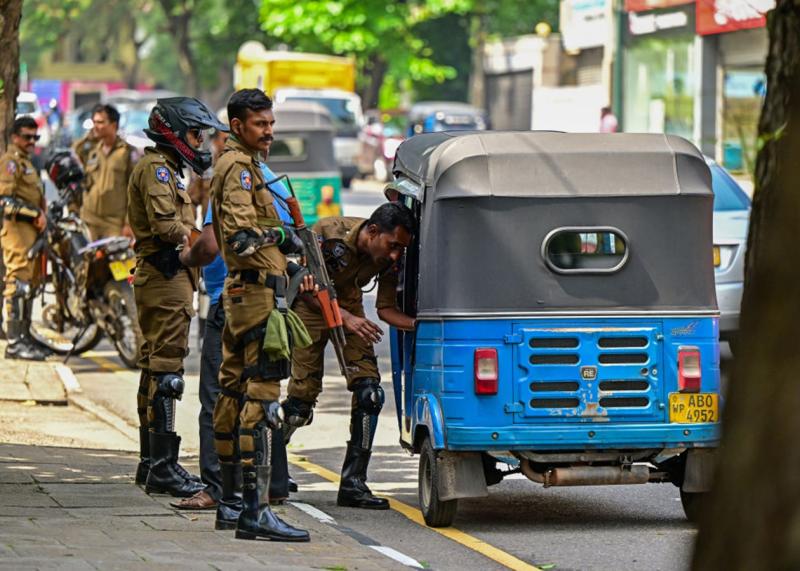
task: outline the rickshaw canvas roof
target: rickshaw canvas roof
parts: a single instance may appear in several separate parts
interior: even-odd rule
[[[689,194],[709,194],[708,170],[699,151],[689,142],[676,136],[655,134],[585,134],[549,132],[482,132],[421,134],[408,139],[398,149],[394,169],[395,175],[408,177],[421,186],[422,200],[495,196],[502,197],[564,197],[568,196],[623,197]]]

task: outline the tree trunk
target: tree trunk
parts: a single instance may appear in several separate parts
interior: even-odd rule
[[[472,50],[472,66],[469,84],[469,100],[472,105],[479,108],[485,108],[485,87],[484,54],[486,42],[486,15],[482,9],[472,16],[470,28],[471,28],[471,36],[470,43]]]
[[[766,66],[768,89],[759,124],[759,136],[762,146],[756,161],[756,192],[751,216],[740,339],[725,407],[723,437],[712,496],[700,523],[693,563],[694,570],[800,569],[800,395],[800,354],[797,343],[800,321],[800,270],[795,251],[800,223],[800,35],[800,0],[778,0],[776,8],[768,15],[769,51]]]
[[[15,115],[16,101],[19,90],[19,31],[22,9],[22,0],[0,0],[0,54],[3,54],[0,58],[0,153],[4,152],[9,139]]]
[[[190,29],[192,10],[187,1],[169,0],[159,0],[167,19],[169,32],[173,39],[177,54],[179,68],[184,77],[184,91],[191,96],[198,96],[198,76],[193,51],[191,46]]]
[[[384,58],[377,54],[373,54],[370,58],[365,70],[364,70],[369,77],[369,81],[364,91],[361,95],[362,99],[362,104],[364,109],[371,109],[379,107],[380,92],[385,76],[387,69],[387,63]]]

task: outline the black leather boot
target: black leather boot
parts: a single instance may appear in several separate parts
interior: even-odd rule
[[[367,478],[367,469],[371,455],[370,450],[348,443],[345,459],[343,465],[337,500],[337,505],[345,507],[352,507],[364,509],[383,510],[389,509],[389,501],[383,498],[375,497],[365,483]]]
[[[160,433],[175,433],[175,400],[180,400],[184,387],[183,377],[177,373],[163,373],[153,372],[151,382],[156,382],[156,390],[151,404],[152,408],[153,419],[150,425],[151,432]],[[204,488],[200,477],[189,473],[183,466],[178,463],[178,458],[176,453],[174,465],[171,469],[184,479],[196,483],[200,490]]]
[[[282,428],[272,429],[271,463],[271,474],[269,492],[269,497],[271,505],[278,505],[283,503],[288,499],[290,490],[289,483],[288,462],[283,432],[286,426],[285,423]]]
[[[311,539],[307,531],[295,528],[286,523],[270,510],[268,494],[270,474],[270,466],[256,466],[248,465],[242,467],[243,477],[243,509],[237,522],[235,537],[239,539],[264,539],[272,541],[295,542],[307,542]]]
[[[5,351],[5,358],[35,361],[44,361],[47,355],[27,337],[26,333],[24,289],[21,291],[17,291],[12,297],[7,299],[8,314],[6,324],[6,333],[8,341]],[[18,288],[23,287],[18,284]]]
[[[145,427],[139,427],[140,451],[140,461],[137,467],[135,478],[135,484],[139,486],[145,486],[150,467],[150,451],[149,430]]]
[[[177,462],[181,438],[174,433],[160,433],[151,431],[149,435],[150,439],[150,455],[151,459],[150,468],[146,482],[145,490],[147,494],[158,493],[168,494],[176,497],[190,497],[205,488],[202,484],[185,478],[177,471]]]
[[[215,529],[220,530],[231,530],[236,528],[237,522],[242,509],[242,467],[240,463],[226,462],[220,462],[220,469],[222,484],[222,495],[218,503],[216,514]]]

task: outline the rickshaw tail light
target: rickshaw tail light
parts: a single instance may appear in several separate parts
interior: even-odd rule
[[[691,348],[680,348],[678,354],[679,369],[678,382],[678,387],[680,392],[694,393],[700,392],[702,376],[701,369],[700,353],[699,349],[693,347]]]
[[[475,394],[480,395],[496,395],[498,392],[498,363],[497,350],[493,348],[477,348],[474,354],[474,366]]]

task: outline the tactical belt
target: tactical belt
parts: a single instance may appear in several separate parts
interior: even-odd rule
[[[171,279],[175,277],[181,269],[185,269],[179,258],[179,254],[174,245],[164,247],[153,253],[144,257],[144,259],[155,268],[167,279]]]
[[[284,297],[286,289],[286,278],[282,275],[274,275],[270,274],[264,279],[260,278],[261,271],[254,269],[245,269],[241,270],[234,270],[230,272],[230,276],[243,282],[251,284],[263,285],[268,288],[273,289],[276,297]]]

